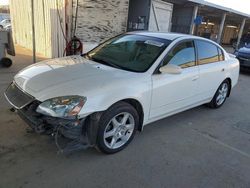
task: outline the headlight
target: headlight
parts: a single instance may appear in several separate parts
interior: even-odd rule
[[[64,97],[59,97],[50,99],[40,104],[36,110],[37,112],[42,114],[51,116],[56,117],[72,117],[78,115],[78,114],[82,108],[86,101],[86,97],[76,96],[62,96]]]

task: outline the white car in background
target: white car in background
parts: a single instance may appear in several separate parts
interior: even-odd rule
[[[0,29],[4,29],[10,27],[11,23],[11,20],[9,19],[5,19],[1,21],[0,24]]]
[[[131,32],[113,38],[101,44],[86,54],[49,60],[34,64],[22,70],[14,77],[14,81],[8,88],[5,93],[6,98],[24,120],[37,132],[55,135],[56,143],[60,149],[57,135],[61,135],[72,140],[64,149],[64,151],[94,146],[105,153],[115,153],[125,148],[131,141],[137,131],[142,131],[144,126],[152,122],[203,104],[207,104],[212,108],[221,107],[229,95],[231,90],[237,83],[239,75],[239,63],[237,59],[230,55],[220,46],[215,42],[202,38],[189,35],[170,33],[136,32]]]
[[[6,26],[5,24],[4,30],[10,31],[12,28],[11,24],[7,24]]]

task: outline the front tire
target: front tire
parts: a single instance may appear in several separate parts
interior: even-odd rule
[[[124,149],[132,140],[135,134],[139,124],[139,117],[138,113],[133,106],[125,102],[120,102],[112,106],[106,111],[105,111],[100,119],[97,140],[97,149],[104,153],[109,154],[115,153]]]
[[[230,90],[230,84],[228,80],[224,80],[226,81],[223,81],[217,90],[213,98],[209,104],[207,105],[211,108],[218,108],[222,106],[226,100],[226,99],[228,96],[228,94]]]

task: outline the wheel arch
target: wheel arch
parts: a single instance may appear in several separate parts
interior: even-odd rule
[[[140,123],[138,127],[138,130],[141,131],[142,131],[143,128],[144,114],[143,106],[142,105],[138,100],[130,98],[126,98],[128,99],[124,99],[117,102],[117,103],[121,102],[125,102],[129,104],[135,108],[138,113],[139,117],[139,123]]]
[[[86,117],[85,123],[87,127],[87,133],[89,138],[90,144],[95,145],[96,143],[97,135],[97,131],[99,127],[99,121],[102,115],[105,111],[106,110],[103,111],[94,112]],[[138,113],[139,117],[139,125],[137,130],[141,132],[143,129],[144,116],[144,112],[142,104],[137,100],[132,98],[127,98],[118,101],[114,103],[106,109],[107,110],[108,109],[114,105],[121,102],[124,102],[133,106]]]

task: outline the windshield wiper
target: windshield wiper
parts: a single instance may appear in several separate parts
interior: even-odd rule
[[[92,57],[87,53],[82,55],[83,56],[90,60],[103,64],[111,66],[117,68],[121,68],[121,67],[117,65],[106,61],[102,59],[99,59]]]
[[[128,68],[120,66],[116,64],[111,63],[106,61],[105,60],[92,57],[87,53],[83,55],[88,59],[102,64],[110,66],[116,68],[128,71],[135,72],[141,72],[139,71],[138,71]]]
[[[85,54],[81,54],[81,56],[87,58],[87,59],[91,59],[90,55],[87,53],[83,53]]]
[[[108,62],[102,59],[98,59],[93,57],[89,57],[90,59],[91,60],[92,60],[99,63],[110,66],[115,68],[122,69],[123,69],[121,66]]]

